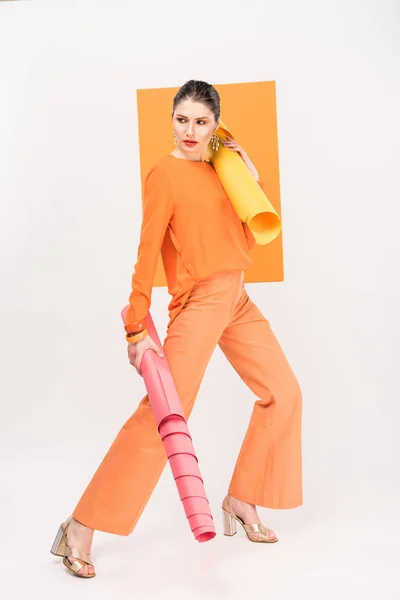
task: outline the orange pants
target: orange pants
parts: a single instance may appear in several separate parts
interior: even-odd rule
[[[231,495],[249,503],[269,508],[294,508],[302,504],[301,425],[301,392],[296,379],[267,321],[249,297],[243,285],[244,275],[243,271],[225,271],[208,277],[195,285],[184,307],[169,326],[164,345],[164,349],[186,417],[190,415],[207,365],[217,343],[231,364],[258,399],[255,403],[244,441],[240,450],[228,490]],[[122,428],[89,484],[73,513],[76,519],[91,528],[121,535],[131,534],[167,462],[166,454],[146,394],[134,413]]]

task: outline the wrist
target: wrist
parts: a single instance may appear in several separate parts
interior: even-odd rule
[[[147,323],[145,317],[143,320],[137,321],[133,323],[126,323],[124,327],[127,334],[138,334],[145,330],[147,326]]]

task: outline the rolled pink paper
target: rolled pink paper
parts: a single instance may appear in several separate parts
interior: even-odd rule
[[[204,488],[203,482],[201,478],[191,476],[181,476],[178,478],[176,478],[177,485],[181,500],[192,497],[202,497]]]
[[[191,440],[191,437],[188,431],[187,424],[185,420],[180,417],[170,417],[168,420],[163,422],[163,439],[166,439],[170,435],[180,432],[186,434]]]
[[[169,459],[176,451],[176,447],[175,434],[171,434],[163,438],[164,444],[167,454]],[[189,453],[193,452],[193,444],[191,439],[189,436],[179,433],[180,437],[180,452],[185,453]]]
[[[191,454],[181,454],[178,452],[175,452],[169,459],[171,469],[175,479],[176,479],[183,475],[194,475],[201,478],[200,472],[198,468],[198,463],[196,458]],[[178,450],[179,446],[179,439],[177,439],[176,444],[176,451]]]
[[[216,535],[213,519],[200,472],[192,440],[177,391],[165,356],[161,357],[152,351],[145,351],[140,366],[150,403],[157,425],[176,484],[192,533],[197,541],[204,542],[213,539]],[[148,332],[155,343],[162,349],[162,346],[153,323],[150,313],[146,316]],[[120,313],[124,322],[128,306]]]

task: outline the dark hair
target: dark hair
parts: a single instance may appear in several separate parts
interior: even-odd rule
[[[188,99],[196,102],[200,102],[206,105],[213,113],[216,121],[218,121],[220,114],[220,96],[214,86],[206,82],[197,80],[189,80],[180,88],[173,100],[173,110],[172,114],[174,114],[176,108],[180,101],[184,99]]]

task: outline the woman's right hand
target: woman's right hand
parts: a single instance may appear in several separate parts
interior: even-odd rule
[[[150,349],[157,353],[161,357],[165,356],[162,351],[158,346],[152,339],[150,335],[148,334],[141,340],[135,343],[128,343],[128,356],[130,364],[135,367],[139,375],[143,376],[140,369],[141,362],[144,354],[146,350]]]

